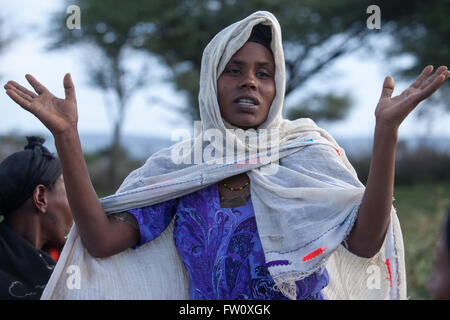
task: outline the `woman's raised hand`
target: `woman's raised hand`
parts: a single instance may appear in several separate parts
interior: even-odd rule
[[[442,86],[446,79],[450,78],[450,73],[446,66],[440,66],[432,76],[433,66],[429,65],[422,72],[409,88],[408,88],[399,95],[391,98],[394,88],[394,82],[393,78],[389,76],[385,78],[382,93],[378,104],[375,111],[377,125],[386,126],[393,129],[397,129],[410,112],[422,101],[429,97]]]
[[[61,99],[56,97],[45,87],[32,76],[27,73],[26,79],[34,89],[36,94],[13,81],[9,81],[4,87],[9,97],[23,108],[37,117],[50,131],[54,136],[77,129],[77,124],[78,118],[75,91],[70,74],[66,74],[63,81],[65,92],[65,99]]]
[[[100,202],[90,179],[77,130],[77,107],[74,87],[70,75],[66,74],[64,78],[65,99],[57,98],[35,79],[30,75],[25,75],[28,81],[34,89],[36,93],[26,89],[13,81],[9,81],[5,86],[6,92],[10,98],[26,110],[33,114],[48,128],[55,138],[55,144],[64,177],[64,183],[71,211],[81,238],[89,253],[95,257],[106,257],[120,252],[138,243],[139,239],[139,231],[132,227],[127,223],[107,216]]]

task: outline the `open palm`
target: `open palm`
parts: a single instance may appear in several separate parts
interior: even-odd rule
[[[430,76],[433,70],[433,66],[430,65],[426,67],[414,82],[404,91],[399,95],[391,98],[394,88],[394,82],[393,78],[389,76],[385,78],[382,93],[378,104],[375,111],[375,115],[378,123],[390,126],[394,128],[398,128],[402,122],[415,107],[422,101],[430,96],[441,87],[445,80],[449,78],[450,74],[446,66],[439,67],[434,74]]]
[[[34,89],[36,94],[13,81],[9,81],[4,87],[9,97],[23,108],[36,116],[50,131],[54,136],[72,129],[76,129],[78,118],[75,91],[70,75],[66,74],[63,81],[65,92],[65,99],[61,99],[56,97],[45,87],[41,84],[31,75],[26,75],[26,78]]]

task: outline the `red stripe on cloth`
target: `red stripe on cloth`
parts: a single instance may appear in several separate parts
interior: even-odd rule
[[[325,249],[320,248],[310,253],[303,257],[302,261],[305,262],[309,260],[313,259],[325,252],[327,249],[327,247],[323,248]]]
[[[387,258],[385,263],[387,267],[388,271],[388,277],[385,279],[388,280],[390,283],[390,287],[392,287],[392,276],[391,271],[389,258],[388,260]]]

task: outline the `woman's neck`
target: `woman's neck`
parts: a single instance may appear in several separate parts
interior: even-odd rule
[[[218,187],[219,197],[221,204],[222,208],[234,208],[242,206],[246,204],[250,196],[250,181],[246,173],[241,174],[230,177],[218,182]]]

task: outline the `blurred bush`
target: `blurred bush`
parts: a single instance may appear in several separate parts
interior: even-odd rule
[[[446,182],[450,182],[450,152],[440,151],[430,146],[421,144],[414,148],[407,147],[406,143],[399,142],[397,146],[397,150],[395,176],[395,185],[412,185]],[[366,184],[369,172],[371,156],[369,155],[357,158],[348,157],[357,172],[359,178],[362,183]]]
[[[3,161],[6,157],[15,152],[23,150],[25,145],[26,145],[26,139],[27,138],[12,134],[10,135],[4,136],[0,136],[0,162]]]
[[[89,174],[93,185],[99,197],[103,197],[115,193],[117,186],[111,185],[110,179],[108,178],[110,171],[110,160],[112,149],[112,147],[109,147],[94,153],[84,153],[84,157],[87,165]],[[143,165],[144,161],[140,161],[130,158],[122,147],[121,147],[119,152],[120,154],[118,162],[117,172],[116,172],[118,180],[122,181],[134,170]]]
[[[426,286],[430,276],[435,258],[436,248],[436,244],[438,240],[447,209],[450,205],[450,181],[444,183],[440,183],[408,185],[397,185],[394,192],[395,199],[394,203],[401,226],[402,230],[405,252],[406,277],[407,281],[407,294],[409,298],[414,300],[421,299],[432,299],[427,290]]]
[[[93,152],[85,152],[83,153],[88,169],[89,174],[93,185],[99,197],[109,195],[115,192],[118,186],[111,185],[109,177],[109,166],[111,154],[111,147]],[[10,134],[6,135],[0,136],[0,162],[13,153],[23,150],[27,140],[25,136],[17,134]],[[127,154],[123,148],[120,148],[120,154],[118,168],[118,178],[122,181],[132,171],[142,165],[144,161],[139,161],[132,158]],[[44,145],[50,149],[49,142],[46,141]]]

